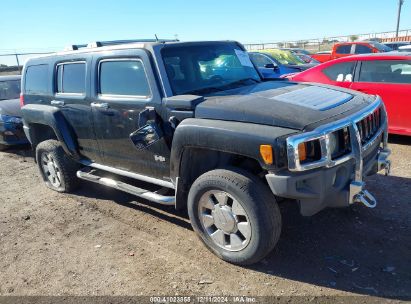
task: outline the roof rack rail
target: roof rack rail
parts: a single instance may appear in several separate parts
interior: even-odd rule
[[[135,43],[140,43],[157,42],[161,43],[170,42],[177,42],[180,40],[176,39],[134,39],[130,40],[125,40],[103,41],[96,41],[86,44],[69,45],[64,49],[65,51],[70,50],[77,50],[81,48],[93,48],[106,46],[117,45]]]

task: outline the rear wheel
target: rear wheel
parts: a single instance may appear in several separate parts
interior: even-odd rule
[[[40,143],[36,148],[36,158],[42,178],[48,187],[59,192],[69,192],[74,190],[78,186],[79,182],[78,178],[76,177],[76,173],[79,168],[79,166],[74,160],[70,159],[58,141],[54,140],[48,140]]]
[[[279,238],[281,230],[281,215],[274,197],[266,186],[259,180],[246,172],[234,169],[230,170],[219,169],[205,173],[194,182],[190,190],[188,198],[188,211],[192,225],[208,249],[224,260],[232,263],[245,265],[256,263],[267,255],[275,246]]]

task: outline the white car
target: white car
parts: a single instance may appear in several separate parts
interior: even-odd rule
[[[411,44],[409,45],[407,45],[399,47],[398,50],[400,52],[411,52]]]

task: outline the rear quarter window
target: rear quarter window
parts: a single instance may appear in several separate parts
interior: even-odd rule
[[[352,81],[353,77],[354,70],[356,62],[355,61],[352,61],[348,62],[344,62],[335,64],[323,69],[322,72],[329,79],[333,81]]]
[[[48,92],[48,84],[49,80],[48,71],[48,64],[43,64],[41,65],[35,65],[27,67],[25,75],[25,85],[24,89],[26,94],[43,94]]]

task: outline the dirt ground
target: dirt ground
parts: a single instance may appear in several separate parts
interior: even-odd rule
[[[302,218],[293,202],[281,203],[284,224],[281,238],[275,250],[259,264],[246,268],[225,263],[206,250],[192,230],[186,215],[181,215],[171,208],[159,206],[123,193],[85,182],[80,190],[74,194],[60,194],[47,189],[40,180],[37,168],[29,151],[0,151],[0,295],[176,295],[304,295],[308,296],[359,295],[370,295],[386,299],[411,298],[411,140],[403,137],[393,137],[391,141],[393,167],[391,176],[378,175],[368,179],[368,188],[378,199],[378,208],[370,209],[360,206],[344,209],[326,210],[312,217]]]

